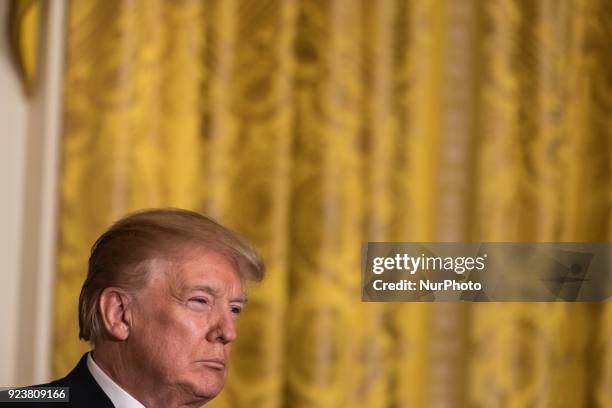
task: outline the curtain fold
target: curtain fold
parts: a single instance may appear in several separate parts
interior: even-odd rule
[[[226,390],[209,405],[221,407],[515,407],[612,406],[611,309],[607,304],[509,303],[458,304],[364,303],[360,301],[361,243],[368,241],[609,241],[611,237],[612,73],[612,5],[605,0],[493,0],[413,1],[197,0],[97,0],[70,2],[65,92],[60,241],[54,329],[54,372],[59,375],[71,368],[88,346],[77,341],[76,301],[83,280],[90,245],[106,226],[126,212],[147,207],[178,206],[208,213],[241,233],[261,250],[270,272],[266,281],[250,288],[250,304],[241,319]]]
[[[30,94],[34,91],[37,67],[39,35],[41,20],[41,13],[42,5],[40,0],[10,0],[8,18],[8,43],[12,52],[17,70],[22,80],[24,90],[26,94]]]

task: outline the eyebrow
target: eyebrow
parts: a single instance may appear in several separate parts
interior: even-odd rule
[[[186,288],[185,292],[199,291],[203,291],[212,295],[213,296],[218,297],[219,293],[219,290],[208,285],[197,285]],[[230,302],[235,302],[245,304],[249,301],[245,294],[242,295],[236,298],[230,299]]]

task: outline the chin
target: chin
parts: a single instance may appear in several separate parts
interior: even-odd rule
[[[194,394],[202,398],[209,399],[213,398],[221,392],[225,384],[225,376],[221,374],[216,375],[212,375],[208,374],[204,378],[200,377],[191,381],[192,389],[194,390]]]
[[[208,401],[214,398],[220,393],[223,388],[223,385],[216,387],[207,386],[205,387],[200,386],[195,388],[194,393],[196,397],[204,401]]]

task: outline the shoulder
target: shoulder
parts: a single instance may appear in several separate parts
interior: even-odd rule
[[[89,371],[87,364],[87,353],[86,353],[71,372],[64,377],[47,383],[34,385],[30,387],[68,387],[69,403],[54,402],[52,406],[63,407],[113,408],[114,407],[111,401],[97,383]],[[20,403],[19,406],[23,408],[30,407],[39,407],[48,406],[48,403]]]
[[[64,377],[59,379],[52,381],[48,383],[32,385],[31,387],[66,387],[68,386],[68,382],[67,377]]]

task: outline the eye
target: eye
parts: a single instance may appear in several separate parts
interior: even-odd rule
[[[205,305],[209,303],[208,299],[200,297],[196,297],[198,298],[191,298],[190,301],[199,304]]]
[[[238,306],[232,306],[231,308],[231,312],[235,315],[237,316],[242,312],[242,308]]]

